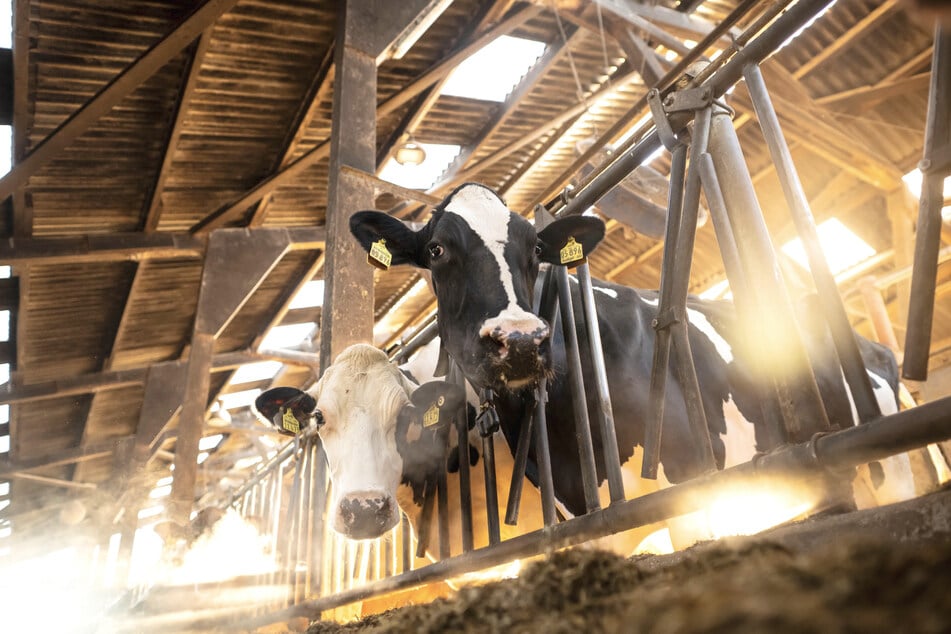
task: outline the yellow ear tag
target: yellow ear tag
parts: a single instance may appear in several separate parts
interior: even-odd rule
[[[379,241],[372,243],[371,247],[368,253],[367,258],[368,263],[382,270],[387,270],[392,262],[392,256],[385,245],[385,239],[381,238]]]
[[[439,405],[434,404],[424,413],[422,423],[424,428],[436,425],[439,421]]]
[[[282,425],[285,430],[296,434],[300,432],[300,424],[294,415],[292,410],[287,410],[283,412],[282,421]]]
[[[578,264],[583,263],[585,259],[582,245],[576,242],[573,236],[570,236],[567,243],[560,251],[560,263],[564,265],[577,262]]]

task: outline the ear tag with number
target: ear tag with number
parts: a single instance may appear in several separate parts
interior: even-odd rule
[[[283,412],[281,423],[284,430],[296,434],[300,433],[300,424],[294,415],[292,409],[288,409]]]
[[[579,264],[583,263],[585,259],[583,251],[583,246],[575,241],[574,237],[570,236],[567,243],[560,251],[560,263],[564,265],[570,265],[570,268]]]
[[[445,398],[441,395],[436,403],[435,403],[424,413],[422,422],[424,428],[433,426],[439,423],[440,415],[440,408],[445,402]]]
[[[385,245],[385,239],[381,239],[372,244],[367,256],[368,263],[382,270],[387,270],[392,262],[392,256]]]

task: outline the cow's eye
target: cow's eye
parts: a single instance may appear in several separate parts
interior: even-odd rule
[[[429,245],[428,249],[430,256],[430,258],[434,260],[440,258],[444,253],[444,247],[439,244],[435,243]]]
[[[542,247],[540,244],[536,244],[534,248],[534,252],[536,256],[540,257],[542,254]]]
[[[324,417],[322,411],[318,409],[313,413],[315,424],[318,428],[322,427],[325,423]]]

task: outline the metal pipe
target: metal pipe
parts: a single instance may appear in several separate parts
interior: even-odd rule
[[[535,414],[534,435],[536,451],[536,460],[538,467],[539,484],[542,502],[543,520],[546,527],[554,525],[557,520],[555,512],[554,490],[546,414],[547,394],[547,379],[543,377],[539,382],[537,390],[537,401]]]
[[[390,351],[389,358],[398,364],[404,363],[420,348],[431,342],[434,337],[438,335],[438,324],[435,312],[432,317],[428,318],[427,322],[412,335],[409,340],[404,343],[400,343],[395,349]]]
[[[703,72],[696,78],[705,85],[710,87],[714,98],[722,96],[724,92],[741,78],[743,65],[760,62],[774,52],[777,46],[790,37],[828,4],[828,0],[800,0],[753,39],[705,81]],[[615,186],[636,167],[661,146],[658,132],[654,129],[646,133],[629,151],[619,152],[614,162],[589,176],[589,181],[571,192],[571,199],[562,206],[558,202],[552,212],[560,215],[580,214],[595,203],[608,191]],[[689,116],[672,117],[671,123],[676,133],[689,121]],[[683,72],[685,68],[678,70],[678,75]]]
[[[529,449],[532,437],[534,408],[531,408],[522,419],[519,429],[519,435],[513,461],[513,471],[509,489],[505,519],[507,525],[517,525],[520,503],[527,464]]]
[[[609,389],[598,317],[589,265],[585,263],[576,268],[576,274],[579,282],[583,313],[588,337],[590,356],[593,368],[593,378],[598,400],[597,414],[600,426],[602,450],[611,503],[625,499],[625,495],[619,456],[612,404]]]
[[[500,540],[500,525],[498,493],[496,485],[496,468],[493,435],[482,437],[483,450],[482,459],[483,463],[486,507],[487,525],[489,544],[497,544]]]
[[[669,370],[670,342],[670,332],[668,328],[657,328],[658,321],[656,317],[652,325],[655,330],[647,416],[645,427],[644,450],[641,475],[645,478],[656,479],[660,460],[660,448],[662,440],[662,429],[665,410],[666,382]],[[667,220],[664,245],[675,245],[679,234],[687,149],[685,145],[679,144],[672,151],[669,185]],[[674,248],[665,248],[662,261],[660,298],[658,302],[658,316],[666,307],[666,298],[670,296],[671,281],[669,273],[673,268],[673,261],[676,254]]]
[[[902,372],[904,378],[922,381],[927,379],[937,275],[937,256],[940,245],[941,213],[943,202],[943,177],[947,175],[947,170],[931,171],[931,159],[939,149],[951,145],[951,56],[951,29],[938,24],[935,28],[927,118],[925,128],[923,158],[919,166],[923,174],[916,235],[913,269]]]
[[[690,167],[685,178],[682,209],[679,221],[680,227],[672,250],[682,257],[674,258],[669,302],[680,321],[673,324],[671,332],[673,347],[677,361],[676,365],[679,382],[683,393],[699,466],[701,472],[715,470],[717,466],[714,456],[700,389],[689,341],[686,302],[689,286],[689,279],[697,226],[701,188],[699,169],[700,156],[706,152],[709,135],[711,116],[711,106],[696,111],[690,147]]]
[[[702,509],[711,497],[726,485],[747,483],[751,477],[777,476],[808,479],[821,478],[831,471],[843,470],[929,444],[951,438],[951,396],[856,426],[819,436],[806,443],[785,446],[741,465],[699,477],[678,485],[619,503],[581,517],[507,540],[491,548],[484,548],[350,591],[304,603],[293,608],[268,615],[268,623],[331,608],[386,593],[409,588],[501,564],[510,560],[544,553]],[[261,624],[243,622],[245,626]]]
[[[860,423],[882,415],[853,331],[840,296],[835,279],[831,272],[821,247],[815,222],[805,193],[795,167],[790,151],[782,133],[780,123],[771,101],[762,73],[757,65],[751,64],[744,68],[744,74],[751,99],[778,176],[789,210],[806,253],[825,319],[831,332],[843,373],[850,389]]]
[[[793,309],[782,278],[770,238],[732,121],[725,111],[717,110],[712,117],[709,150],[726,204],[728,214],[744,270],[748,275],[749,287],[758,289],[754,297],[757,312],[749,324],[757,328],[756,342],[765,349],[754,351],[761,355],[762,367],[768,378],[780,392],[779,399],[789,438],[803,441],[815,432],[830,429],[812,369],[793,318]],[[808,421],[813,428],[803,430],[801,421]]]
[[[720,252],[741,322],[741,332],[755,332],[754,328],[748,328],[747,321],[755,315],[755,301],[752,296],[740,258],[722,191],[717,177],[712,158],[708,153],[702,153],[698,166]],[[767,437],[765,449],[772,449],[787,441],[778,404],[768,390],[757,387],[760,405]],[[757,355],[748,355],[755,368],[761,367]],[[761,369],[755,369],[756,375],[767,376]]]
[[[451,555],[449,527],[448,484],[446,470],[443,468],[439,468],[436,473],[436,491],[438,503],[438,519],[439,551],[441,560]]]
[[[563,265],[555,268],[555,278],[557,283],[568,369],[567,374],[571,390],[575,428],[575,437],[578,447],[583,488],[587,513],[600,508],[598,492],[598,478],[588,413],[581,360],[567,269]]]
[[[463,402],[454,420],[456,427],[458,442],[460,505],[462,532],[462,545],[464,553],[472,550],[474,546],[470,467],[468,434],[469,426],[467,403]],[[466,380],[457,364],[453,361],[447,378],[466,390]]]

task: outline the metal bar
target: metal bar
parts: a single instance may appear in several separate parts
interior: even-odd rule
[[[470,467],[469,460],[469,452],[468,431],[469,427],[467,403],[463,403],[454,419],[456,427],[458,442],[460,503],[462,530],[462,545],[464,553],[472,550],[474,546]],[[453,361],[449,374],[449,380],[453,381],[465,391],[466,381],[459,367]]]
[[[858,414],[859,421],[864,422],[879,417],[881,413],[853,331],[840,296],[835,279],[830,270],[820,244],[814,218],[800,180],[761,72],[757,65],[751,64],[744,69],[744,75],[753,105],[780,181],[787,205],[804,247],[826,321],[831,331],[836,350]]]
[[[721,255],[738,312],[738,317],[743,324],[741,328],[743,332],[755,332],[755,329],[748,327],[748,320],[755,315],[755,304],[743,269],[723,195],[715,170],[712,158],[708,153],[702,153],[698,166]],[[766,449],[772,449],[786,442],[786,436],[778,404],[770,391],[757,386],[757,390],[766,433]],[[749,355],[752,361],[758,369],[760,365],[757,355]],[[756,369],[756,373],[761,376],[766,376],[766,372]]]
[[[764,358],[763,370],[780,391],[779,400],[789,437],[794,440],[804,440],[815,432],[830,429],[812,369],[793,318],[793,309],[785,287],[772,244],[732,121],[724,110],[713,112],[709,145],[715,168],[744,270],[748,276],[749,288],[757,288],[755,296],[756,315],[750,318],[759,335],[756,340],[761,348],[765,345],[769,358]],[[804,430],[802,421],[808,421],[812,427]]]
[[[568,368],[567,374],[571,390],[574,414],[575,436],[578,447],[583,488],[587,513],[600,508],[598,492],[598,478],[588,413],[581,360],[567,269],[559,265],[555,271],[566,352]]]
[[[800,0],[765,29],[708,78],[702,73],[696,78],[711,88],[713,97],[719,97],[742,77],[742,69],[746,64],[760,62],[775,51],[776,47],[792,35],[828,4],[828,0]],[[660,146],[660,139],[655,129],[645,133],[629,151],[619,151],[617,159],[600,171],[593,172],[588,181],[571,193],[571,199],[562,206],[557,202],[551,212],[560,215],[579,214],[594,204],[608,191],[616,185]],[[661,82],[661,86],[671,85],[687,67],[679,63],[675,68],[676,74],[671,73]],[[673,117],[671,122],[675,132],[679,130],[690,117]],[[699,52],[700,45],[694,48]]]
[[[643,478],[656,479],[660,460],[660,451],[665,404],[666,382],[669,370],[670,332],[667,328],[655,329],[651,376],[649,387],[648,412],[645,426],[644,451],[641,474]],[[658,315],[665,310],[671,282],[669,272],[672,271],[675,252],[672,246],[676,244],[680,226],[687,147],[682,144],[672,149],[671,168],[669,181],[668,208],[660,286],[660,299],[658,303]]]
[[[500,542],[500,526],[498,494],[496,484],[496,468],[493,435],[482,437],[483,446],[482,463],[483,461],[486,508],[488,536],[490,545]]]
[[[750,478],[776,475],[798,478],[820,478],[830,469],[844,469],[951,438],[951,396],[853,427],[819,436],[807,443],[786,446],[746,463],[699,477],[682,484],[619,503],[584,516],[507,540],[494,547],[481,549],[424,567],[409,574],[403,574],[334,596],[323,597],[268,616],[268,623],[335,607],[374,596],[449,578],[516,559],[548,552],[701,509],[710,496],[726,485],[746,483]],[[259,625],[243,622],[243,626]]]
[[[527,466],[528,456],[539,409],[537,404],[525,412],[519,432],[519,437],[515,452],[512,476],[509,491],[505,522],[509,525],[516,525]],[[533,303],[533,311],[544,319],[553,330],[558,310],[558,302],[553,279],[553,268],[549,267],[545,273],[536,280],[536,299]],[[543,220],[547,213],[540,206],[536,211],[536,223]],[[542,405],[541,414],[544,418],[544,406]],[[539,451],[537,442],[535,451]]]
[[[943,173],[929,172],[931,156],[943,146],[951,144],[951,43],[951,28],[938,25],[935,29],[927,118],[925,127],[923,159],[920,165],[923,175],[916,234],[914,260],[902,373],[903,378],[923,381],[927,379],[937,275],[937,260],[942,222],[941,213],[943,202]]]
[[[436,495],[432,478],[427,478],[424,483],[423,504],[417,529],[417,534],[416,557],[423,558],[428,547],[430,539]]]
[[[579,282],[584,319],[587,332],[594,374],[593,378],[598,400],[597,414],[600,426],[602,450],[610,497],[612,504],[625,498],[614,419],[602,344],[598,317],[589,265],[585,263],[576,268],[576,274]]]
[[[554,526],[557,521],[555,511],[554,490],[546,414],[547,392],[547,379],[543,377],[539,382],[537,390],[537,401],[535,414],[534,435],[538,468],[539,485],[541,493],[542,502],[543,520],[546,527]]]
[[[411,543],[411,527],[408,518],[405,514],[401,514],[401,533],[402,537],[401,542],[401,556],[402,570],[404,573],[412,570]]]
[[[439,549],[440,559],[451,557],[449,526],[448,487],[446,470],[443,468],[438,468],[436,475],[436,495],[438,503],[438,511],[437,515],[438,521]]]
[[[528,456],[534,424],[534,407],[530,411],[526,411],[519,428],[519,435],[513,461],[513,469],[506,509],[505,523],[512,526],[517,525],[520,503],[527,465]]]
[[[688,422],[691,429],[699,465],[701,471],[713,471],[717,466],[712,449],[710,436],[688,336],[688,324],[686,305],[691,264],[697,226],[700,197],[699,157],[706,152],[708,142],[711,118],[711,106],[696,111],[690,147],[690,166],[685,179],[683,204],[680,219],[680,229],[673,247],[674,253],[681,256],[673,259],[674,266],[670,289],[672,293],[670,300],[674,313],[681,318],[673,326],[671,332],[673,346],[677,361],[676,367],[687,410]]]

